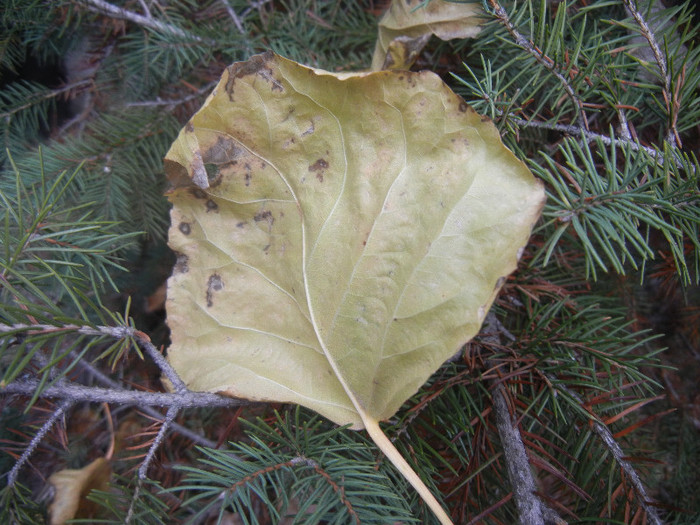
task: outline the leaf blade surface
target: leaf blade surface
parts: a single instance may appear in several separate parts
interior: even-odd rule
[[[166,170],[173,185],[170,242],[179,259],[169,283],[167,311],[173,339],[168,358],[191,389],[213,391],[256,400],[291,402],[306,405],[336,422],[362,428],[367,417],[377,421],[391,417],[442,363],[476,333],[506,276],[513,271],[544,201],[541,185],[501,142],[494,125],[477,115],[433,73],[386,72],[333,74],[308,68],[269,53],[229,67],[212,95],[181,133],[166,158]]]

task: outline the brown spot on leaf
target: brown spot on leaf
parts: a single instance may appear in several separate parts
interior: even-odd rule
[[[194,126],[192,122],[193,121],[188,121],[185,127],[185,130],[188,132],[194,132]]]
[[[236,80],[245,77],[254,75],[263,79],[271,84],[271,90],[283,92],[284,88],[281,82],[274,77],[272,69],[268,63],[274,60],[274,54],[270,51],[251,57],[248,61],[235,63],[228,68],[229,77],[226,84],[225,88],[230,100],[233,102],[234,88]]]
[[[238,222],[236,225],[237,228],[243,228],[248,223],[244,221],[240,221],[242,222]]]
[[[255,222],[267,221],[271,227],[275,220],[274,218],[269,210],[268,210],[263,211],[258,213],[253,217]]]
[[[245,186],[250,186],[250,182],[252,178],[252,172],[250,164],[246,163],[244,165],[245,173],[244,178]]]
[[[214,273],[209,277],[207,285],[206,297],[207,307],[213,306],[213,299],[214,293],[223,290],[224,286],[224,283],[220,275]]]
[[[217,211],[218,209],[218,204],[212,200],[210,198],[206,203],[207,212],[213,211]]]
[[[282,84],[270,74],[269,76],[263,75],[265,77],[271,82],[273,91],[279,91],[283,92],[284,88]]]
[[[202,189],[198,188],[191,188],[190,191],[191,195],[192,195],[197,199],[203,199],[207,197],[207,194]]]
[[[180,253],[176,253],[176,262],[173,269],[174,274],[181,273],[187,273],[189,270],[188,262],[189,262],[187,255]]]
[[[219,136],[216,142],[202,153],[203,163],[224,164],[230,163],[237,160],[237,159],[246,152],[234,139],[227,137]]]
[[[272,60],[274,56],[270,50],[266,52],[252,57],[250,59],[244,62],[236,62],[227,68],[229,76],[225,89],[228,94],[231,101],[233,101],[233,96],[235,81],[246,76],[253,75],[266,68],[268,62]]]
[[[319,158],[315,163],[309,166],[308,170],[315,173],[317,179],[321,182],[323,182],[323,177],[325,170],[329,167],[329,163],[325,159]]]
[[[179,230],[185,235],[189,235],[191,232],[191,227],[189,223],[185,222],[181,222],[178,227]]]
[[[313,120],[309,120],[310,124],[308,128],[300,134],[303,138],[304,137],[314,133],[315,129],[315,125]]]
[[[466,102],[462,101],[461,101],[458,108],[460,112],[468,112],[466,111],[470,108],[469,107]]]

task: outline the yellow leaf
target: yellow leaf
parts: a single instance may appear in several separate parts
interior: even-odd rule
[[[479,34],[483,11],[477,2],[452,2],[445,0],[432,0],[424,6],[421,0],[393,0],[387,11],[380,19],[378,37],[372,62],[372,71],[378,71],[384,69],[409,69],[416,59],[432,35],[444,40],[471,38]]]
[[[167,357],[189,388],[263,401],[293,402],[307,406],[338,423],[366,430],[404,474],[408,466],[380,433],[378,421],[390,418],[446,359],[477,332],[506,277],[514,268],[545,200],[542,185],[502,143],[494,124],[474,112],[434,74],[391,71],[334,75],[267,53],[229,67],[212,94],[180,134],[166,157],[166,170],[173,187],[169,242],[178,259],[169,282],[166,306],[172,341]],[[421,482],[414,473],[410,481],[416,486]]]
[[[104,458],[98,458],[82,469],[65,469],[52,474],[49,478],[49,483],[53,485],[56,491],[52,502],[49,508],[50,520],[50,525],[63,525],[69,520],[76,518],[92,518],[96,509],[96,505],[85,498],[92,489],[106,490],[111,473],[110,462]]]

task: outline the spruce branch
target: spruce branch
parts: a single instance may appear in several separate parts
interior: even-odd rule
[[[547,56],[528,39],[520,33],[511,20],[507,12],[497,0],[489,0],[495,16],[498,20],[506,29],[513,38],[516,44],[530,55],[540,64],[544,67],[561,82],[562,86],[573,102],[582,120],[583,125],[582,130],[589,130],[588,123],[583,103],[572,86],[560,71],[558,71],[553,60]]]
[[[27,101],[23,104],[12,108],[7,111],[0,113],[0,119],[4,119],[9,122],[9,120],[12,116],[33,106],[43,101],[69,94],[78,90],[92,85],[92,79],[84,79],[79,81],[42,93],[37,96],[29,96]]]
[[[114,18],[128,21],[143,27],[164,33],[200,42],[205,42],[212,45],[214,41],[206,41],[200,37],[184,30],[176,26],[163,22],[152,17],[149,10],[147,16],[138,14],[121,7],[116,6],[104,0],[80,0],[80,2],[86,4],[89,10],[104,15]]]
[[[246,33],[244,28],[240,19],[231,6],[228,0],[219,0],[224,7],[237,29],[241,35],[245,35]]]
[[[198,98],[212,90],[219,81],[214,81],[208,83],[199,89],[194,93],[178,99],[168,99],[164,100],[158,97],[154,100],[149,101],[131,102],[125,104],[125,107],[153,107],[166,106],[166,109],[170,110],[175,107],[189,102]]]
[[[668,160],[665,154],[661,151],[652,147],[642,145],[629,135],[629,129],[624,119],[625,125],[621,127],[622,137],[615,137],[614,134],[608,135],[595,132],[576,126],[523,119],[514,117],[507,119],[512,123],[525,128],[535,128],[544,129],[561,132],[573,136],[581,136],[588,142],[599,140],[606,145],[610,145],[628,147],[635,151],[643,151],[662,164],[665,164]],[[676,166],[680,168],[686,166],[675,156],[672,160]],[[624,118],[624,112],[621,115],[621,123]],[[692,172],[695,172],[694,166],[691,166]]]
[[[492,392],[493,408],[496,420],[496,424],[503,449],[506,467],[521,525],[544,525],[543,505],[536,494],[537,489],[526,450],[517,425],[514,421],[507,403],[508,395],[502,382],[497,379],[491,380],[493,390]],[[504,333],[509,339],[514,339],[513,335],[508,332],[498,320],[493,312],[487,315],[484,325],[484,335],[483,340],[492,344],[500,345],[500,333]]]
[[[122,405],[176,407],[180,408],[231,407],[250,404],[248,402],[211,393],[202,392],[164,393],[95,387],[67,382],[57,386],[43,387],[37,398],[60,399],[72,402],[108,403]],[[15,394],[33,396],[41,385],[40,381],[32,379],[18,379],[0,388],[0,395]]]
[[[20,470],[29,459],[38,446],[45,437],[55,422],[65,414],[76,401],[66,399],[61,402],[35,434],[20,457],[15,463],[8,475],[8,487],[12,487],[15,483]]]
[[[151,406],[164,406],[181,408],[200,407],[219,407],[238,406],[247,402],[210,393],[189,391],[184,383],[173,369],[159,350],[150,342],[150,338],[144,333],[129,326],[98,326],[94,327],[74,325],[22,324],[17,323],[12,325],[0,324],[0,333],[21,333],[34,335],[39,334],[73,332],[85,335],[108,336],[118,339],[132,338],[150,356],[173,386],[175,393],[163,393],[145,392],[114,388],[109,389],[66,383],[41,389],[37,397],[62,399],[74,402],[102,402]],[[0,390],[0,394],[12,394],[35,395],[41,384],[38,380],[16,380],[6,385]]]
[[[654,525],[662,525],[663,523],[654,507],[650,503],[651,499],[648,495],[639,475],[629,461],[625,457],[624,452],[619,444],[615,439],[611,431],[598,419],[592,416],[591,421],[592,429],[598,436],[628,478],[636,494],[638,503],[644,510],[650,523]],[[584,405],[583,399],[575,392],[560,381],[545,374],[550,383],[557,385],[553,388],[560,389],[582,406]]]
[[[667,132],[666,139],[673,148],[677,144],[681,144],[680,138],[675,127],[676,118],[679,107],[675,98],[671,93],[671,84],[672,80],[664,54],[656,39],[654,32],[638,9],[635,1],[629,0],[623,0],[626,11],[632,16],[639,27],[642,35],[647,41],[657,64],[663,81],[663,95],[667,112],[671,121],[670,127]]]
[[[61,399],[68,402],[104,402],[125,405],[135,405],[152,417],[161,418],[162,414],[150,407],[155,406],[164,406],[180,408],[199,407],[228,407],[248,404],[246,402],[209,393],[200,393],[188,391],[177,375],[146,335],[128,326],[109,327],[105,326],[96,327],[72,325],[57,326],[44,324],[16,324],[12,325],[0,324],[0,333],[21,332],[35,335],[48,333],[75,332],[85,335],[106,335],[118,339],[135,336],[174,386],[178,385],[180,389],[177,393],[161,393],[127,390],[87,362],[81,359],[72,352],[72,356],[78,364],[108,388],[102,388],[69,383],[62,378],[57,385],[44,389],[38,397]],[[37,380],[23,380],[10,383],[0,390],[0,394],[12,394],[33,395],[43,385]],[[171,428],[184,436],[201,445],[216,448],[216,443],[173,421]]]
[[[535,494],[537,490],[524,444],[508,407],[506,390],[502,383],[496,383],[492,393],[493,405],[496,422],[503,450],[509,478],[519,516],[519,522],[523,525],[544,525],[544,520],[541,502]]]
[[[172,405],[168,410],[162,423],[158,433],[154,439],[145,457],[138,470],[138,481],[126,515],[125,524],[130,524],[134,516],[135,507],[140,495],[144,481],[147,479],[147,471],[155,456],[156,451],[160,446],[164,439],[169,427],[173,422],[180,408]]]
[[[170,426],[176,432],[182,435],[197,444],[211,448],[217,448],[217,443],[182,425],[173,421]],[[87,361],[80,359],[77,364],[85,371],[91,375],[99,382],[113,390],[121,390],[120,384],[109,377],[93,366]],[[151,417],[159,419],[162,418],[162,413],[156,410],[149,405],[141,405],[140,410]],[[72,357],[76,357],[73,353]]]
[[[187,387],[167,361],[160,351],[153,345],[147,334],[132,327],[125,325],[112,327],[108,326],[98,326],[94,327],[74,325],[24,324],[17,323],[12,325],[0,324],[0,333],[21,332],[28,334],[43,334],[61,332],[74,332],[84,335],[90,335],[101,336],[106,335],[116,339],[124,339],[131,338],[142,348],[143,348],[158,366],[166,377],[171,383],[176,392],[181,394],[188,392]]]

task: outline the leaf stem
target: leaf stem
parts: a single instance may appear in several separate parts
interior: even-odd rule
[[[442,525],[453,525],[452,521],[441,505],[417,474],[391,442],[380,428],[378,421],[363,415],[363,421],[367,431],[374,442],[384,454],[415,489],[436,516]]]

